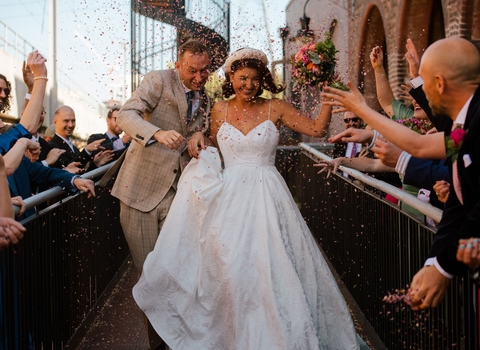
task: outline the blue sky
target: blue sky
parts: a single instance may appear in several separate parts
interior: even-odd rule
[[[130,0],[57,0],[57,14],[58,68],[69,75],[86,91],[102,100],[109,99],[107,86],[110,81],[123,75],[123,42],[130,41]],[[232,50],[247,46],[263,49],[274,59],[279,59],[281,55],[281,45],[277,28],[285,25],[285,10],[288,0],[232,0],[231,24]],[[49,0],[0,0],[0,20],[28,41],[36,46],[45,55],[49,56]],[[271,37],[268,39],[264,18],[264,5],[268,16],[267,21]]]

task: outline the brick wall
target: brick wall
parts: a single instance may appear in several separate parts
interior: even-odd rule
[[[476,0],[346,0],[338,1],[336,5],[330,0],[310,0],[307,5],[309,17],[314,24],[320,26],[325,22],[325,18],[337,18],[339,28],[349,28],[340,30],[340,34],[334,37],[334,41],[341,49],[343,54],[340,59],[340,64],[351,81],[357,84],[363,84],[363,88],[370,105],[375,108],[379,107],[375,95],[373,75],[368,57],[371,50],[375,45],[385,45],[388,53],[388,73],[390,84],[396,95],[399,87],[408,77],[407,63],[404,59],[406,39],[410,37],[415,43],[421,54],[431,42],[441,37],[461,36],[473,41],[480,47],[480,1]],[[287,7],[287,25],[292,29],[290,33],[296,33],[299,27],[298,19],[303,13],[303,7],[306,0],[292,0]],[[287,56],[295,52],[287,49]]]

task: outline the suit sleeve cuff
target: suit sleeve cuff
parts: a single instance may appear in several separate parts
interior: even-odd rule
[[[401,176],[403,177],[405,174],[411,155],[408,153],[404,151],[403,151],[399,157],[397,161],[397,163],[395,167],[395,171]]]
[[[454,276],[450,274],[443,269],[438,262],[436,256],[434,259],[434,265],[441,274],[446,277],[450,279],[452,279]]]

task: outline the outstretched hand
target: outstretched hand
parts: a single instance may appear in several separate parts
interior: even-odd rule
[[[378,138],[375,142],[375,146],[370,150],[375,153],[375,157],[379,159],[385,165],[394,168],[397,164],[399,158],[402,153],[401,149],[390,142],[383,138]]]
[[[370,59],[372,66],[373,69],[383,67],[383,53],[382,49],[378,46],[377,46],[373,48],[370,54]]]
[[[419,72],[420,60],[418,53],[415,46],[410,38],[408,38],[407,41],[406,46],[407,52],[405,55],[405,57],[409,64],[409,70],[411,79],[417,78],[419,76]]]
[[[337,113],[348,111],[353,113],[358,116],[361,115],[361,110],[365,107],[369,108],[366,103],[365,99],[358,89],[349,81],[347,84],[351,91],[349,92],[333,88],[328,86],[324,87],[323,91],[321,95],[324,99],[323,103],[327,105],[341,107],[334,111]]]
[[[370,143],[372,139],[374,134],[374,130],[369,130],[354,128],[348,128],[340,133],[329,138],[328,141],[331,143],[342,143],[340,142],[346,143],[350,142],[363,143]]]
[[[88,179],[78,178],[74,179],[74,184],[77,189],[86,193],[87,193],[87,198],[94,197],[96,197],[95,190],[95,186],[93,181]]]
[[[329,178],[331,175],[336,173],[338,168],[342,163],[343,157],[339,157],[339,158],[332,159],[331,161],[325,160],[319,160],[318,163],[317,163],[312,166],[317,167],[322,167],[318,173],[316,174],[318,174],[322,173],[326,171],[327,173],[326,178]]]
[[[34,81],[34,75],[32,71],[25,61],[23,61],[22,69],[23,79],[27,87],[28,93],[31,93],[33,89]]]
[[[36,50],[29,54],[27,61],[28,66],[31,70],[35,78],[36,77],[46,77],[47,75],[47,68],[45,63],[47,62],[46,58],[45,58]]]

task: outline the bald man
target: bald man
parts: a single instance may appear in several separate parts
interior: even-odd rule
[[[49,146],[52,148],[58,148],[65,151],[52,166],[53,167],[67,170],[71,172],[81,173],[86,166],[92,159],[92,153],[98,150],[104,139],[98,140],[93,142],[88,145],[80,152],[76,146],[72,142],[72,137],[76,124],[76,118],[74,110],[68,106],[64,105],[59,107],[55,110],[53,122],[55,127],[55,134],[49,142]],[[75,171],[70,171],[71,167],[68,166],[75,162]]]
[[[426,266],[417,273],[412,281],[410,291],[414,309],[434,307],[442,300],[454,275],[462,275],[466,273],[466,266],[456,261],[455,256],[459,238],[477,235],[480,217],[480,127],[480,91],[479,87],[480,67],[480,56],[475,46],[463,38],[448,38],[437,41],[426,50],[421,60],[420,75],[424,81],[423,89],[433,113],[437,118],[449,118],[451,127],[433,135],[420,135],[389,120],[376,113],[367,106],[362,95],[352,86],[352,94],[326,88],[325,98],[334,100],[327,104],[341,106],[353,112],[382,134],[390,141],[416,157],[441,159],[446,156],[445,137],[450,135],[452,129],[462,129],[468,132],[464,135],[455,164],[451,157],[449,166],[454,179],[452,186],[455,190],[450,195],[430,251]]]

